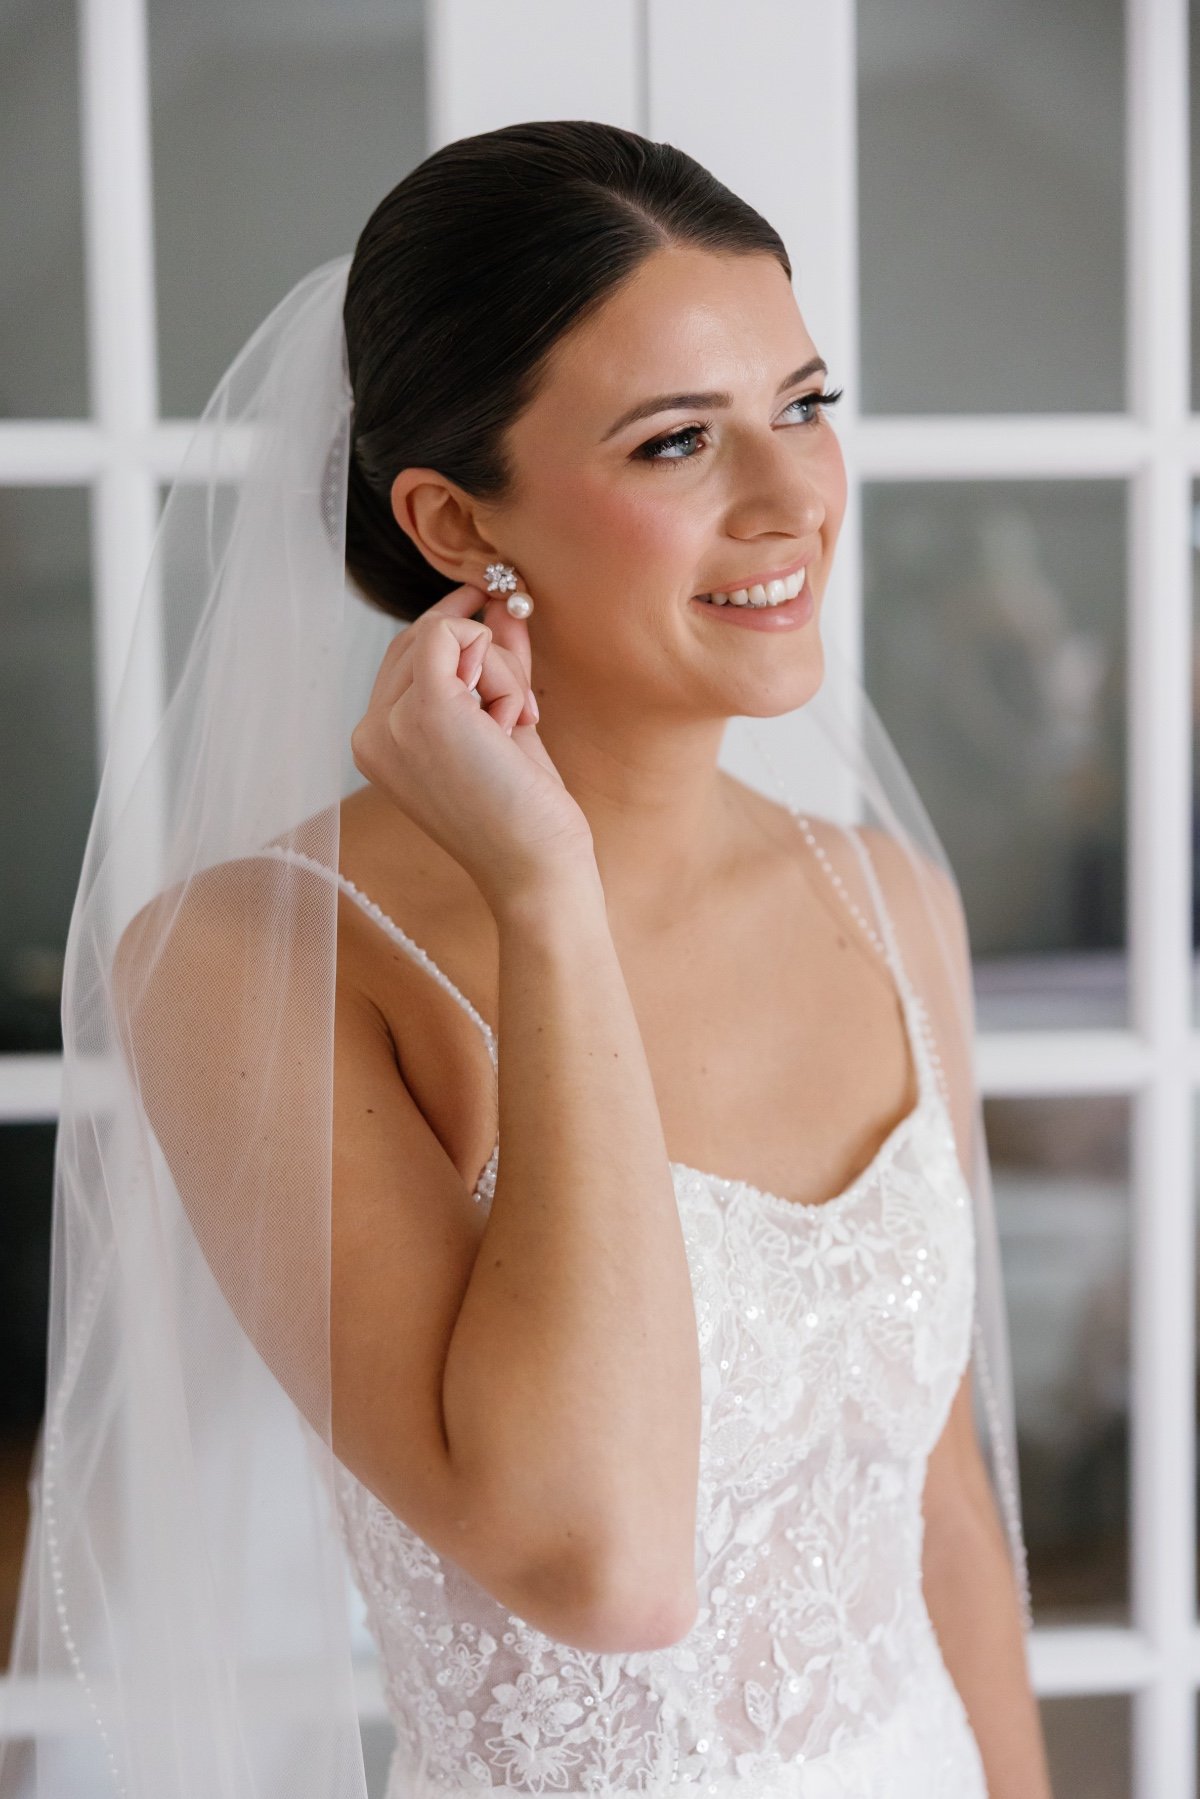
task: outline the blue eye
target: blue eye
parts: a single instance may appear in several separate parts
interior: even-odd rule
[[[703,434],[711,431],[713,422],[709,419],[695,426],[685,427],[662,437],[650,441],[633,453],[635,459],[678,465],[696,459],[695,455],[671,456],[662,452],[686,445]],[[829,391],[799,396],[785,408],[785,412],[799,406],[814,407],[813,416],[804,422],[807,428],[819,424],[825,408],[834,404],[842,397],[844,390],[840,388]]]

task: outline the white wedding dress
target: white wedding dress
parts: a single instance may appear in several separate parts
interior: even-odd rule
[[[919,1098],[852,1185],[821,1205],[799,1205],[733,1178],[671,1165],[693,1283],[703,1376],[696,1561],[700,1614],[685,1639],[653,1652],[597,1654],[570,1647],[533,1628],[410,1530],[346,1469],[335,1463],[338,1521],[380,1652],[387,1704],[397,1735],[386,1799],[505,1792],[665,1795],[693,1799],[986,1799],[979,1750],[935,1636],[922,1591],[922,1494],[927,1458],[941,1431],[969,1354],[974,1297],[973,1216],[923,1008],[907,980],[873,864],[861,837],[853,831],[899,990],[919,1080]],[[340,886],[474,1017],[496,1061],[496,1039],[485,1021],[422,949],[343,875]],[[498,1144],[474,1191],[485,1206],[494,1190]]]

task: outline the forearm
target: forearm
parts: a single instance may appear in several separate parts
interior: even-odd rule
[[[647,1607],[692,1597],[700,1425],[699,1353],[690,1278],[659,1112],[641,1036],[612,939],[598,876],[531,895],[499,914],[499,1064],[500,1156],[494,1199],[446,1358],[442,1397],[449,1451],[465,1478],[527,1540],[536,1531],[538,1567],[593,1570],[600,1589],[642,1596]]]
[[[962,1698],[981,1753],[987,1779],[989,1799],[1052,1799],[1037,1701],[1029,1681],[1023,1628],[1009,1550],[989,1492],[926,1520],[923,1588],[947,1668]]]

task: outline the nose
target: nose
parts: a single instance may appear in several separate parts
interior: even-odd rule
[[[810,540],[819,532],[835,500],[845,474],[834,464],[840,464],[840,456],[830,456],[828,439],[821,447],[822,454],[798,452],[790,431],[780,428],[766,444],[747,449],[739,468],[727,518],[729,533],[740,538],[775,537],[792,546]]]

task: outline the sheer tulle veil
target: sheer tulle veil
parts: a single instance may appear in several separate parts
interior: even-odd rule
[[[352,406],[342,314],[350,256],[316,267],[281,300],[234,359],[205,409],[165,503],[131,638],[69,931],[63,998],[64,1068],[54,1172],[51,1300],[45,1418],[29,1485],[31,1508],[0,1756],[0,1799],[247,1799],[364,1799],[350,1591],[331,1493],[330,1260],[333,1017],[341,800],[361,784],[348,744],[397,621],[364,602],[345,572],[345,529]],[[871,827],[903,848],[924,903],[901,946],[944,1064],[975,1057],[972,990],[958,890],[946,854],[855,671],[827,644],[824,680],[811,701],[782,717],[730,719],[721,759],[733,774],[787,809]],[[973,1369],[979,1428],[1028,1618],[1004,1309],[987,1150],[976,1083],[971,1142],[959,1145],[973,1200],[977,1258]],[[245,971],[235,1005],[217,1020],[206,1001],[216,960]]]

